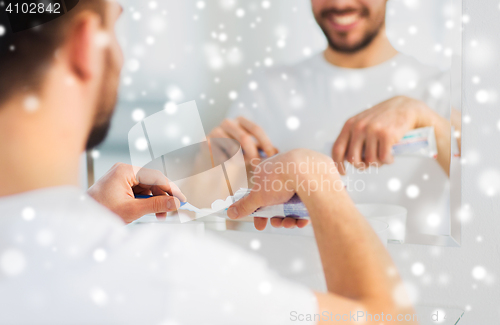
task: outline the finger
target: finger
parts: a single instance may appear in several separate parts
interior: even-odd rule
[[[167,178],[163,173],[158,170],[146,168],[140,168],[135,175],[134,186],[139,186],[143,188],[149,189],[154,186],[163,186],[164,192],[171,194],[171,188],[169,182]]]
[[[181,202],[186,202],[187,200],[186,196],[184,195],[180,189],[176,184],[169,181],[170,183],[171,191],[173,196],[177,197]]]
[[[228,150],[221,145],[220,141],[216,141],[219,139],[230,139],[234,141],[234,139],[233,139],[228,136],[229,137],[211,137],[207,138],[208,148],[209,152],[208,153],[210,156],[212,160],[212,164],[215,164],[215,158],[218,158],[218,160],[224,160],[224,161],[230,158],[231,158],[229,153]]]
[[[245,157],[248,161],[255,158],[259,158],[259,155],[257,146],[251,135],[247,132],[238,124],[234,121],[226,119],[221,123],[221,128],[233,138],[239,142],[245,154]]]
[[[267,218],[255,217],[254,220],[254,225],[257,230],[261,231],[265,229],[267,225]]]
[[[140,215],[163,213],[175,211],[180,207],[180,203],[178,199],[174,197],[165,195],[158,196],[154,196],[148,199],[134,200],[135,209],[136,209]]]
[[[332,149],[332,157],[341,175],[345,175],[346,173],[344,162],[350,138],[350,130],[352,122],[352,118],[345,123],[343,128],[340,133],[335,142]]]
[[[346,160],[350,162],[355,168],[365,168],[362,160],[362,155],[365,144],[365,134],[359,131],[357,132],[352,132],[347,153]]]
[[[298,219],[297,222],[297,227],[299,228],[303,228],[307,226],[308,224],[309,226],[310,220],[304,219]]]
[[[213,145],[221,150],[226,152],[226,155],[237,152],[240,147],[239,142],[232,138],[232,136],[225,131],[219,126],[208,138],[208,141],[213,142],[209,144],[210,150]],[[236,123],[235,123],[238,127],[240,126]],[[210,140],[215,140],[211,141]]]
[[[243,117],[238,117],[236,120],[247,132],[254,136],[260,146],[261,149],[265,152],[268,157],[271,157],[277,154],[277,149],[273,146],[271,141],[267,135],[262,128],[253,122]]]
[[[365,143],[364,156],[364,161],[366,166],[369,167],[370,164],[377,164],[379,163],[378,158],[378,139],[376,135],[374,134],[369,134],[366,139]]]
[[[215,141],[214,145],[211,140],[214,139],[232,139],[221,127],[217,127],[207,136],[207,140],[209,149],[212,155],[218,155],[222,157],[224,156],[228,158],[230,158],[224,148],[220,147],[220,141]]]
[[[165,196],[166,194],[161,188],[157,186],[153,186],[151,189],[152,194],[154,197],[158,196]],[[163,211],[156,213],[157,220],[158,219],[165,219],[167,216],[167,212],[161,212]],[[177,208],[178,210],[178,207]]]
[[[398,140],[398,139],[391,136],[389,131],[385,130],[380,132],[379,133],[377,137],[379,139],[378,152],[378,157],[379,161],[383,164],[391,164],[394,162],[394,158],[392,155],[392,147]]]
[[[270,222],[272,226],[272,227],[277,228],[281,228],[282,226],[282,224],[284,219],[282,218],[276,217],[272,217],[274,218],[271,218]]]
[[[284,228],[290,229],[295,228],[296,224],[296,219],[288,217],[287,217],[283,220],[283,222],[282,224]]]
[[[180,189],[176,184],[172,183],[167,183],[169,184],[161,185],[156,185],[151,187],[151,189],[153,193],[153,195],[157,195],[168,194],[177,198],[182,202],[186,202],[187,200],[186,196],[182,193]]]
[[[156,216],[158,220],[162,220],[166,218],[167,217],[167,213],[156,213]]]
[[[179,187],[175,184],[170,182],[166,176],[161,172],[157,170],[149,169],[145,168],[141,168],[136,176],[136,181],[137,185],[146,190],[155,188],[176,197],[183,202],[187,200],[185,196],[181,191]],[[153,195],[158,195],[163,194],[161,193],[157,192]]]
[[[389,164],[393,163],[394,159],[392,155],[392,146],[395,144],[390,139],[388,136],[383,135],[379,137],[378,157],[379,161],[383,164]]]
[[[232,138],[220,127],[216,127],[208,136],[208,138]]]
[[[236,202],[228,208],[227,214],[230,219],[236,219],[244,217],[249,215],[255,212],[259,208],[263,206],[261,198],[260,192],[251,191],[250,194],[242,198]]]

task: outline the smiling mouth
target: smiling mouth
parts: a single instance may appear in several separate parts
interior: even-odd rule
[[[342,14],[332,14],[330,17],[331,21],[335,24],[341,26],[346,26],[351,25],[357,22],[360,18],[360,17],[359,13],[355,12],[356,13]]]

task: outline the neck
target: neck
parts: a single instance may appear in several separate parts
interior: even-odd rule
[[[369,45],[361,50],[354,53],[345,53],[336,51],[329,47],[324,51],[324,58],[331,64],[340,67],[345,68],[360,69],[375,66],[389,60],[398,54],[397,50],[393,48],[388,39],[385,32],[385,27],[383,27]]]
[[[40,99],[40,104],[37,110],[33,112],[26,111],[23,104],[23,98],[20,98],[0,107],[0,196],[11,195],[33,190],[49,187],[69,185],[78,186],[80,157],[86,143],[77,136],[82,129],[74,121],[63,114],[57,114],[61,109],[54,109],[55,105],[65,105],[66,111],[71,111],[71,104],[60,101],[48,101],[45,105]]]

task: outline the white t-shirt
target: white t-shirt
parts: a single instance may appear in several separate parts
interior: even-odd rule
[[[268,268],[263,260],[220,240],[207,236],[202,238],[176,230],[175,233],[160,224],[153,227],[125,227],[121,219],[97,203],[82,191],[72,187],[57,187],[0,198],[0,324],[201,324],[250,324],[293,324],[291,313],[317,314],[317,301],[310,290],[283,280]]]
[[[448,73],[422,64],[410,56],[399,54],[392,59],[376,66],[364,69],[352,69],[342,68],[329,64],[322,54],[318,54],[296,65],[271,68],[253,78],[243,90],[228,114],[230,118],[244,116],[255,122],[263,128],[275,146],[282,152],[297,148],[307,148],[318,151],[330,156],[332,147],[346,121],[350,118],[373,106],[398,95],[403,95],[424,101],[430,107],[446,118],[450,117],[450,79]],[[437,162],[431,158],[397,157],[392,165],[360,172],[350,166],[349,173],[344,179],[351,196],[356,203],[369,203],[394,204],[406,207],[408,211],[407,225],[410,232],[414,231],[432,234],[448,234],[449,230],[449,184],[448,178]],[[441,217],[441,224],[430,233],[424,222],[430,214],[436,214]],[[391,179],[393,187],[389,188],[388,184]],[[410,187],[410,195],[406,194]]]

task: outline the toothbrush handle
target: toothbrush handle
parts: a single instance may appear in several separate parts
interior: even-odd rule
[[[154,197],[151,195],[145,195],[135,194],[135,199],[148,199]],[[181,207],[185,205],[188,202],[180,202],[180,205]]]
[[[153,197],[152,195],[143,195],[135,194],[135,198],[138,199],[147,199]]]

